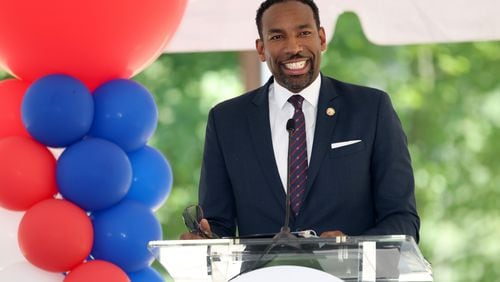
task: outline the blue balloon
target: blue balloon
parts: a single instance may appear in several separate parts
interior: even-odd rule
[[[94,103],[90,92],[84,84],[78,80],[70,76],[61,74],[54,74],[45,76],[35,81],[28,89],[23,99],[21,110],[22,118],[24,125],[32,137],[44,145],[52,147],[65,147],[83,138],[88,132],[92,124],[94,113]]]
[[[158,112],[153,98],[146,88],[133,80],[121,79],[114,79],[102,85],[95,90],[94,95],[95,110],[94,121],[90,131],[90,135],[109,140],[118,145],[128,152],[138,149],[145,145],[156,129]]]
[[[64,198],[76,204],[86,211],[93,211],[108,208],[117,203],[124,198],[130,188],[132,177],[132,168],[129,160],[125,152],[118,146],[108,141],[97,138],[88,138],[72,145],[65,150],[57,161],[56,176],[58,186],[60,192]]]
[[[128,154],[132,167],[132,184],[125,198],[138,201],[143,203],[152,209],[155,210],[160,207],[167,198],[171,190],[172,182],[172,171],[168,162],[162,154],[157,150],[147,145],[139,149]]]
[[[94,244],[91,253],[94,258],[109,261],[117,265],[127,272],[135,272],[150,266],[154,258],[153,254],[148,249],[148,242],[154,240],[160,240],[162,237],[162,231],[161,226],[151,209],[139,202],[129,200],[125,200],[106,210],[96,212],[91,215],[94,228]]]
[[[165,281],[161,275],[161,274],[157,272],[154,268],[150,267],[135,272],[127,273],[131,281],[132,282],[163,282]]]

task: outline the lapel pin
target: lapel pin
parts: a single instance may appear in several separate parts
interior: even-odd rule
[[[329,107],[328,109],[327,107],[326,114],[331,117],[332,116],[334,116],[336,112],[334,108],[333,107]]]

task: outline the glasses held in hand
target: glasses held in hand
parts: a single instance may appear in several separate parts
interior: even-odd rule
[[[215,239],[220,238],[214,233],[210,233],[204,230],[202,230],[200,225],[201,221],[204,217],[203,211],[200,205],[191,205],[186,208],[182,214],[184,222],[189,232],[197,235],[203,238],[210,239]]]

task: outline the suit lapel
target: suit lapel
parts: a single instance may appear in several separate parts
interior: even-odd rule
[[[340,99],[335,100],[335,98],[339,97],[334,88],[333,83],[331,80],[322,76],[322,81],[318,103],[317,115],[313,145],[311,157],[308,170],[308,176],[307,187],[305,191],[304,199],[305,201],[311,188],[323,160],[327,154],[329,148],[331,139],[341,108]],[[331,116],[327,114],[327,109],[332,107],[335,111],[335,115]]]
[[[258,160],[263,171],[262,171],[273,194],[283,211],[285,211],[285,194],[278,171],[273,150],[269,114],[269,108],[268,89],[273,80],[271,80],[258,90],[249,108],[248,117],[251,138],[254,146],[254,152]]]

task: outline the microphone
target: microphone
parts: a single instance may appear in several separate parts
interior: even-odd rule
[[[281,232],[290,232],[289,224],[290,212],[291,212],[290,205],[291,200],[290,197],[290,184],[291,180],[290,169],[291,161],[292,161],[289,153],[288,152],[287,163],[287,176],[286,197],[286,210],[284,226],[281,228]],[[295,130],[295,120],[292,118],[288,120],[286,125],[286,129],[289,135],[288,142],[288,147],[289,149],[292,143],[292,135]]]
[[[290,140],[290,136],[295,130],[295,120],[291,118],[291,119],[288,120],[286,126],[286,130],[287,130],[289,134],[289,138]]]

